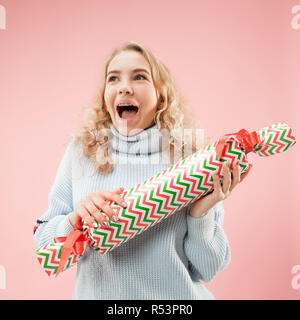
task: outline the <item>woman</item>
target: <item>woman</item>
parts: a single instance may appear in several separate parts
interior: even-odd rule
[[[59,167],[55,181],[49,196],[49,207],[46,213],[37,221],[34,239],[38,248],[52,241],[55,237],[66,236],[72,231],[77,219],[83,219],[91,225],[99,223],[109,228],[107,216],[115,222],[118,218],[106,201],[113,200],[123,207],[122,190],[135,186],[180,160],[186,145],[192,153],[197,151],[196,139],[181,140],[182,129],[198,128],[188,115],[191,111],[182,97],[169,70],[151,51],[132,41],[120,49],[115,50],[106,62],[102,79],[95,105],[85,109],[80,126],[68,145]],[[232,174],[225,163],[223,184],[214,174],[214,191],[106,254],[102,255],[89,247],[78,263],[76,283],[73,299],[111,299],[115,300],[178,299],[215,299],[212,295],[201,282],[209,282],[230,262],[230,247],[223,229],[224,209],[221,201],[228,197],[235,186],[243,180],[248,173],[241,177],[239,166],[235,164]],[[169,132],[169,142],[161,146],[161,133],[164,128]],[[169,161],[162,160],[167,148],[171,147]]]

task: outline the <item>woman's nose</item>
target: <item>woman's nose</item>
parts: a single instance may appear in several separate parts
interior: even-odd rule
[[[125,91],[125,89],[123,90],[121,89],[119,93],[122,94],[125,92],[127,93],[125,94],[130,94],[131,92],[131,91],[126,89]]]
[[[130,86],[126,85],[127,86],[124,86],[119,89],[119,93],[121,94],[125,93],[128,94],[132,93],[132,88]]]

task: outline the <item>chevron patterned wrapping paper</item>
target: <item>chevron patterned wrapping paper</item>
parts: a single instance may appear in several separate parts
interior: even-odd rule
[[[265,127],[250,133],[243,129],[236,133],[225,135],[220,139],[206,146],[165,170],[137,185],[123,192],[121,196],[128,204],[127,208],[122,208],[112,200],[107,202],[117,213],[119,221],[115,222],[109,219],[111,228],[106,228],[99,225],[95,228],[89,227],[84,221],[80,221],[79,229],[81,236],[85,237],[87,244],[101,254],[105,254],[172,215],[179,210],[194,202],[213,190],[213,183],[212,174],[216,169],[222,182],[223,176],[222,163],[227,161],[232,171],[234,161],[238,160],[242,174],[248,170],[247,153],[252,151],[262,157],[268,156],[284,152],[296,143],[293,133],[290,127],[284,123],[277,123],[269,127]],[[76,263],[86,249],[74,251],[75,237],[62,263],[61,257],[65,241],[70,238],[71,234],[58,242],[51,243],[37,250],[36,254],[41,265],[48,275],[53,275],[67,269]]]
[[[46,273],[50,276],[56,272],[59,264],[62,250],[63,246],[64,243],[54,243],[56,242],[48,244],[46,249],[43,250],[41,249],[38,255],[38,261],[39,261],[41,265],[45,265],[44,269]],[[77,255],[71,254],[73,255],[70,255],[67,262],[64,267],[62,271],[66,270],[67,269],[76,264],[81,256],[82,255]],[[53,268],[54,265],[54,270]]]

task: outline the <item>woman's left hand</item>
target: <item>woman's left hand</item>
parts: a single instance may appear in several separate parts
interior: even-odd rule
[[[224,200],[230,195],[232,190],[240,183],[243,181],[250,171],[252,167],[252,164],[249,164],[249,168],[247,172],[241,175],[241,170],[239,165],[235,162],[233,166],[233,170],[232,179],[231,178],[231,174],[227,161],[223,165],[223,185],[221,186],[220,180],[217,171],[213,173],[214,188],[213,192],[203,197],[191,204],[190,210],[189,214],[193,217],[200,218],[206,215],[208,211],[220,201]]]

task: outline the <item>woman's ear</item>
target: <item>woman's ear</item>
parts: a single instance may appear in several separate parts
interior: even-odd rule
[[[158,93],[157,100],[158,100],[158,104],[156,105],[158,105],[158,109],[162,109],[163,108],[163,104],[164,100],[161,94]]]
[[[104,101],[103,106],[104,110],[108,113],[108,109],[105,102]]]
[[[162,109],[163,107],[163,102],[162,101],[158,101],[157,108],[158,109]]]

